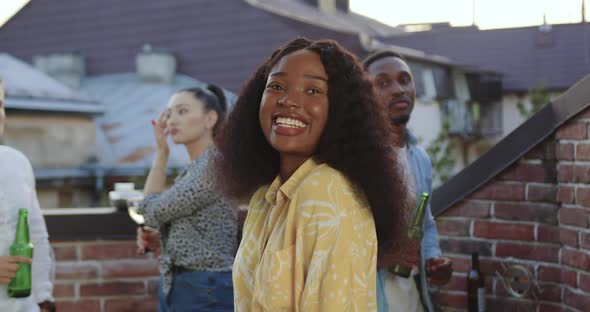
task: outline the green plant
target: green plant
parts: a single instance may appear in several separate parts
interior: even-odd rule
[[[550,101],[550,96],[548,91],[541,84],[540,86],[529,89],[528,95],[530,100],[530,107],[526,106],[522,99],[518,101],[516,105],[518,110],[522,117],[527,118],[541,109],[545,105]]]
[[[433,171],[433,180],[439,179],[440,183],[445,183],[452,175],[452,171],[455,165],[455,161],[451,155],[452,147],[449,141],[449,129],[450,127],[448,119],[444,119],[440,134],[431,142],[426,149],[426,151],[429,155],[431,159]]]

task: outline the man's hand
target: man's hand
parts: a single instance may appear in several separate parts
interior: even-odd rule
[[[453,271],[452,262],[449,258],[443,257],[439,257],[437,258],[432,258],[427,260],[426,265],[426,272],[428,279],[429,283],[438,286],[442,286],[448,283],[452,275]]]
[[[153,251],[155,255],[159,255],[161,246],[160,241],[160,233],[155,229],[145,226],[143,228],[139,227],[137,229],[137,245],[138,247],[137,252],[140,254],[145,254],[145,248],[148,247]]]
[[[15,277],[19,267],[19,263],[25,263],[32,264],[32,260],[29,258],[17,256],[0,256],[0,285],[8,285],[13,278]]]
[[[43,312],[56,312],[56,306],[54,302],[47,301],[43,301],[45,302],[39,303],[40,311]]]

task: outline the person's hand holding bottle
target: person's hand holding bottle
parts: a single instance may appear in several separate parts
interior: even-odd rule
[[[0,256],[0,285],[8,285],[13,278],[15,277],[19,267],[19,263],[25,263],[32,264],[32,260],[29,258],[18,256]]]

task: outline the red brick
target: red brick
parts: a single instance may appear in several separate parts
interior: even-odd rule
[[[82,250],[81,257],[84,260],[108,260],[115,259],[134,258],[138,258],[142,259],[146,256],[137,254],[137,247],[135,242],[118,242],[114,243],[108,243],[86,244],[82,246]]]
[[[87,300],[65,301],[60,300],[56,302],[56,311],[63,312],[81,312],[79,311],[88,312],[101,312],[99,300]]]
[[[480,258],[480,271],[484,276],[488,276],[495,274],[496,271],[502,272],[503,270],[503,265],[508,265],[508,263],[499,259],[495,258],[483,258],[485,259]],[[470,268],[471,270],[471,265]]]
[[[576,204],[583,206],[587,208],[590,208],[590,188],[577,187],[576,192],[576,198],[575,200]]]
[[[562,285],[549,284],[545,283],[540,283],[539,287],[543,290],[542,292],[537,294],[540,301],[562,302],[561,301]]]
[[[580,183],[590,183],[590,166],[586,165],[575,164],[572,167],[573,180],[569,182]]]
[[[439,292],[434,294],[434,300],[438,306],[445,306],[455,308],[465,309],[467,305],[466,296],[463,292],[462,294]]]
[[[143,282],[107,282],[103,283],[96,283],[80,284],[80,296],[121,296],[142,295],[146,293],[146,289]]]
[[[54,284],[53,291],[53,296],[56,298],[61,298],[74,297],[75,295],[75,285],[73,284]]]
[[[474,236],[479,237],[495,239],[520,240],[526,240],[524,241],[534,240],[534,226],[529,224],[522,224],[502,223],[482,221],[476,221],[474,224]]]
[[[588,254],[578,250],[569,249],[563,248],[561,254],[561,263],[576,268],[587,271],[590,270],[590,257]]]
[[[81,280],[94,279],[98,277],[98,269],[97,265],[93,264],[83,263],[67,264],[57,263],[56,268],[56,280]]]
[[[537,272],[537,277],[539,281],[551,282],[558,283],[563,283],[572,287],[577,287],[577,275],[576,271],[571,270],[560,267],[556,267],[540,265]]]
[[[540,283],[540,287],[544,290],[540,293],[535,290],[535,293],[540,300],[543,301],[561,302],[561,295],[562,285],[549,284],[545,283]],[[495,292],[496,297],[512,298],[512,295],[508,293],[504,286],[502,282],[498,280],[496,283],[496,287]],[[533,299],[532,293],[529,292],[525,298],[529,300]]]
[[[513,257],[517,258],[551,262],[557,262],[559,253],[559,247],[553,246],[538,245],[534,245],[511,243],[498,242],[496,246],[496,252],[495,256],[500,257]]]
[[[445,216],[449,217],[454,216],[468,217],[479,218],[488,218],[490,215],[491,203],[471,200],[465,200],[463,201],[444,212],[441,216]]]
[[[493,273],[488,273],[490,274],[483,273],[481,274],[484,274],[484,281],[485,291],[486,295],[490,295],[494,293],[494,283],[495,277],[491,274],[495,274],[495,272]]]
[[[495,182],[486,185],[471,196],[473,198],[477,199],[500,200],[509,200],[520,201],[525,199],[525,188],[524,184],[520,183],[506,182]]]
[[[585,273],[580,272],[579,275],[579,288],[584,291],[588,293],[590,293],[590,275]]]
[[[492,243],[487,241],[477,241],[470,239],[441,238],[440,243],[441,250],[445,253],[457,253],[462,254],[469,255],[474,252],[479,252],[480,256],[491,256],[491,251]]]
[[[590,250],[590,233],[581,233],[580,244],[580,246],[584,249]]]
[[[555,160],[555,143],[547,140],[536,146],[524,155],[523,159],[532,159],[551,160]]]
[[[541,303],[539,306],[538,311],[539,312],[568,312],[568,310],[560,304]]]
[[[527,187],[527,192],[526,199],[529,201],[554,202],[556,202],[557,196],[557,186],[553,185],[532,185],[528,184]]]
[[[152,296],[157,297],[158,295],[160,285],[158,279],[154,279],[156,280],[149,280],[147,286],[147,292],[148,296]]]
[[[537,229],[537,241],[547,243],[554,243],[558,244],[561,243],[560,236],[560,228],[555,226],[551,226],[539,225]]]
[[[138,311],[147,312],[154,312],[158,311],[158,302],[157,298],[128,298],[124,299],[108,299],[105,301],[104,310],[111,312],[134,312]]]
[[[556,149],[556,156],[557,160],[559,160],[570,161],[574,159],[574,147],[572,143],[560,143],[562,144],[557,144]]]
[[[438,231],[441,235],[452,236],[469,236],[470,225],[471,221],[467,219],[457,220],[442,218],[437,218],[436,222]]]
[[[562,126],[557,130],[556,137],[557,140],[567,139],[578,140],[587,138],[587,130],[586,123],[569,123]]]
[[[499,177],[500,180],[512,181],[523,182],[545,182],[546,178],[546,169],[541,165],[536,164],[516,163],[503,172]]]
[[[465,273],[469,272],[470,268],[470,264],[471,258],[462,257],[446,255],[446,257],[450,259],[452,262],[453,270],[454,272]]]
[[[452,291],[466,291],[467,279],[465,275],[461,276],[457,275],[458,274],[453,274],[453,275],[447,284],[443,286],[441,286],[441,289]]]
[[[587,228],[588,226],[588,211],[584,209],[576,208],[570,208],[562,207],[559,211],[559,220],[560,224],[570,225]]]
[[[558,173],[557,177],[559,182],[574,182],[574,166],[569,164],[562,164],[558,165]]]
[[[508,311],[512,312],[523,311],[536,311],[536,304],[528,300],[522,300],[503,298],[487,298],[486,303],[486,311]]]
[[[575,188],[570,186],[559,186],[557,197],[557,199],[558,203],[571,204],[573,204],[575,199]]]
[[[565,245],[573,247],[578,247],[579,245],[578,240],[578,236],[579,232],[577,231],[562,228],[561,230],[560,228],[560,242]]]
[[[480,260],[480,270],[484,276],[495,276],[495,273],[498,272],[502,273],[506,268],[516,264],[524,266],[532,272],[534,271],[534,268],[528,265],[529,264],[518,263],[514,261],[509,261],[505,259],[495,258],[485,258]]]
[[[78,259],[77,256],[76,245],[58,245],[54,244],[52,245],[56,261],[73,261]]]
[[[560,164],[558,170],[558,181],[563,182],[586,183],[590,183],[590,166],[586,165],[574,164]]]
[[[546,204],[526,202],[522,203],[509,203],[497,202],[494,208],[494,217],[500,219],[508,220],[540,222],[550,224],[557,224],[557,206],[552,204]]]
[[[103,263],[103,269],[102,274],[103,278],[139,277],[154,276],[159,276],[158,264],[157,261],[151,260],[128,260],[124,261],[109,261]]]
[[[587,311],[587,308],[590,307],[590,295],[577,291],[575,292],[570,289],[566,288],[564,292],[564,303],[571,307],[584,311]]]
[[[544,157],[545,150],[543,146],[541,145],[537,145],[529,151],[522,157],[525,159],[529,159],[527,160],[534,159],[543,159]]]
[[[575,152],[575,159],[579,161],[585,161],[590,160],[590,144],[584,143],[579,143],[576,145]]]

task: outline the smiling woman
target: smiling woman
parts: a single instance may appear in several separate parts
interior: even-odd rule
[[[334,41],[297,39],[278,49],[258,69],[242,90],[218,143],[219,155],[217,163],[221,185],[230,196],[242,197],[253,193],[233,271],[236,311],[373,311],[377,309],[375,286],[377,248],[379,244],[396,244],[401,242],[402,218],[408,203],[405,177],[398,168],[396,151],[388,147],[394,142],[384,111],[374,99],[372,86],[356,58]]]

